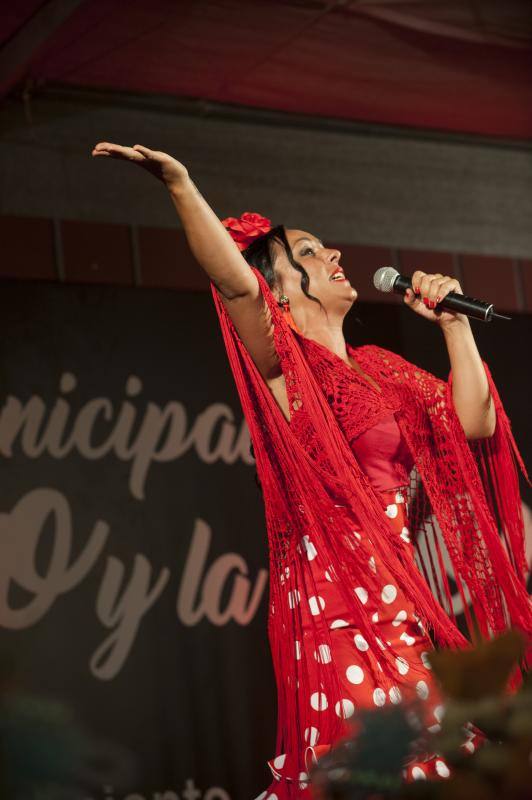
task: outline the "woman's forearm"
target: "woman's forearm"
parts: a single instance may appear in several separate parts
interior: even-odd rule
[[[191,180],[187,179],[177,185],[168,187],[172,201],[180,218],[192,253],[222,294],[229,299],[258,292],[257,280],[220,221]]]
[[[460,315],[460,318],[442,328],[449,356],[453,376],[452,391],[453,405],[468,439],[484,438],[493,435],[496,423],[496,414],[483,364],[468,319]]]

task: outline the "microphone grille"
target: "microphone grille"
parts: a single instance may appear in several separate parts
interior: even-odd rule
[[[388,293],[392,292],[395,280],[399,274],[397,270],[390,266],[380,268],[375,272],[373,280],[374,285],[377,290]]]

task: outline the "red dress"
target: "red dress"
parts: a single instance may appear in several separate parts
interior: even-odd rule
[[[358,347],[353,356],[381,392],[328,349],[295,333],[261,275],[254,270],[273,323],[274,344],[285,380],[290,418],[284,416],[245,348],[215,290],[214,295],[226,347],[253,444],[264,503],[270,562],[268,631],[277,685],[278,721],[272,784],[260,797],[272,800],[300,800],[309,796],[307,771],[314,757],[350,733],[357,711],[419,698],[428,731],[438,726],[442,708],[425,654],[432,650],[432,641],[444,648],[468,647],[468,641],[456,624],[446,572],[432,592],[433,567],[446,552],[457,590],[472,601],[467,615],[470,630],[488,637],[513,626],[530,635],[532,615],[524,584],[526,567],[516,462],[521,464],[509,423],[487,368],[486,373],[498,417],[494,437],[473,447],[468,443],[453,405],[451,386],[395,354],[374,346]],[[407,779],[448,774],[444,762],[428,752],[407,772]],[[406,508],[413,535],[422,533],[430,558],[416,567]],[[402,492],[413,460],[416,464],[408,494]]]
[[[300,699],[300,705],[308,708],[305,733],[306,752],[295,759],[308,768],[335,743],[322,740],[321,729],[326,715],[335,715],[346,720],[355,719],[359,710],[399,704],[408,698],[417,697],[424,705],[426,728],[433,734],[439,731],[443,710],[442,700],[432,677],[428,654],[434,648],[420,621],[413,604],[406,599],[376,553],[368,560],[368,569],[381,577],[382,588],[379,594],[369,592],[363,584],[355,588],[365,612],[380,629],[380,648],[393,650],[396,661],[396,684],[385,691],[374,676],[380,671],[379,650],[372,650],[361,632],[357,619],[353,618],[337,588],[337,578],[332,570],[323,570],[317,564],[315,544],[309,536],[304,544],[315,593],[301,611],[303,618],[303,638],[296,645],[294,659],[301,658],[302,651],[309,647],[314,651],[313,618],[318,614],[325,617],[331,633],[331,645],[322,645],[308,661],[316,663],[316,674],[310,676],[310,685],[318,686],[317,664],[334,663],[340,678],[343,696],[332,703],[323,691]],[[362,434],[352,436],[350,421],[354,412],[353,404],[363,402],[363,396],[370,411],[375,388],[352,368],[314,341],[298,337],[309,363],[320,378],[322,389],[360,465],[379,494],[390,526],[390,535],[399,542],[412,569],[416,569],[413,544],[407,524],[406,496],[413,459],[391,411],[375,421],[368,415],[369,428]],[[425,758],[412,760],[404,773],[408,780],[449,777],[450,771],[444,760],[433,753],[427,753]],[[280,753],[268,762],[274,781],[256,800],[283,800],[287,796],[282,775],[286,769],[289,774],[293,754]],[[306,773],[301,773],[300,798],[311,797],[306,781]],[[472,732],[462,747],[472,752],[477,744]],[[365,539],[364,531],[352,531],[355,542]],[[287,603],[295,604],[297,598],[290,598],[288,583],[286,587]]]

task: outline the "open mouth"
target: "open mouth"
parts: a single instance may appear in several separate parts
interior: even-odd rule
[[[342,267],[337,267],[331,275],[330,274],[329,280],[332,281],[343,281],[347,280],[347,279],[344,272]]]

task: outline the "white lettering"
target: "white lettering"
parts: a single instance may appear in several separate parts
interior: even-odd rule
[[[212,536],[210,527],[200,518],[196,523],[177,599],[177,610],[180,621],[189,626],[196,625],[205,615],[213,625],[223,626],[232,618],[240,625],[247,625],[254,616],[260,603],[267,581],[267,570],[260,569],[252,591],[246,563],[242,557],[234,553],[229,553],[217,558],[208,570],[202,584],[202,578]],[[233,579],[231,595],[226,607],[223,611],[221,605],[222,594],[226,584],[234,571],[238,572]]]
[[[108,557],[107,566],[97,598],[96,609],[99,620],[108,628],[114,628],[112,634],[104,640],[94,653],[90,663],[93,674],[103,680],[110,680],[117,674],[125,662],[136,636],[141,619],[159,597],[170,576],[170,571],[164,567],[150,590],[150,585],[152,570],[150,563],[143,555],[137,553],[129,582],[122,592],[122,597],[118,597],[124,578],[125,567],[117,558]]]
[[[109,537],[109,525],[98,519],[77,558],[72,557],[73,532],[71,511],[67,500],[59,491],[48,488],[37,488],[20,499],[10,513],[0,513],[0,626],[18,631],[36,624],[52,607],[57,597],[74,589],[85,579],[101,555]],[[222,626],[233,620],[243,626],[248,625],[256,614],[267,583],[267,570],[261,568],[253,581],[244,557],[236,553],[228,553],[218,556],[207,569],[212,532],[205,520],[197,518],[177,596],[176,610],[179,620],[189,627],[198,624],[205,616],[213,625]],[[129,655],[143,618],[160,597],[170,578],[170,570],[164,566],[154,578],[152,565],[144,555],[137,553],[134,557],[130,575],[126,578],[126,566],[117,558],[109,554],[96,598],[96,615],[101,624],[111,631],[94,652],[90,660],[91,673],[100,680],[110,680],[117,675]],[[31,596],[16,604],[13,598],[18,588]],[[46,540],[46,559],[41,552],[38,563],[37,555]],[[229,601],[222,607],[222,598],[227,596]]]
[[[129,400],[123,401],[117,411],[109,398],[99,397],[91,399],[75,412],[64,397],[57,398],[48,415],[44,399],[34,395],[24,404],[15,396],[8,396],[0,414],[0,454],[7,458],[12,457],[17,442],[22,453],[33,459],[46,454],[60,460],[75,451],[90,460],[96,460],[112,453],[121,461],[131,462],[129,485],[131,493],[136,499],[144,499],[147,476],[153,462],[168,462],[181,458],[192,448],[203,463],[212,464],[220,460],[231,465],[240,459],[246,464],[253,464],[249,446],[249,432],[243,420],[238,426],[230,406],[220,403],[213,403],[201,412],[195,420],[189,421],[185,405],[174,400],[161,407],[150,401],[140,410]],[[135,376],[130,374],[125,387],[127,398],[137,397],[142,392],[142,382]],[[64,372],[60,382],[60,389],[65,395],[77,385],[76,376]]]
[[[10,629],[22,629],[35,624],[51,607],[58,595],[67,592],[80,583],[90,570],[102,551],[109,532],[109,526],[101,520],[96,523],[83,550],[75,560],[71,560],[72,530],[71,512],[67,501],[61,493],[53,489],[41,488],[30,492],[17,503],[10,514],[0,513],[0,625]],[[49,516],[52,522],[52,547],[44,575],[39,572],[36,561],[37,551]],[[33,596],[16,609],[10,603],[10,591],[12,586],[19,587]]]

